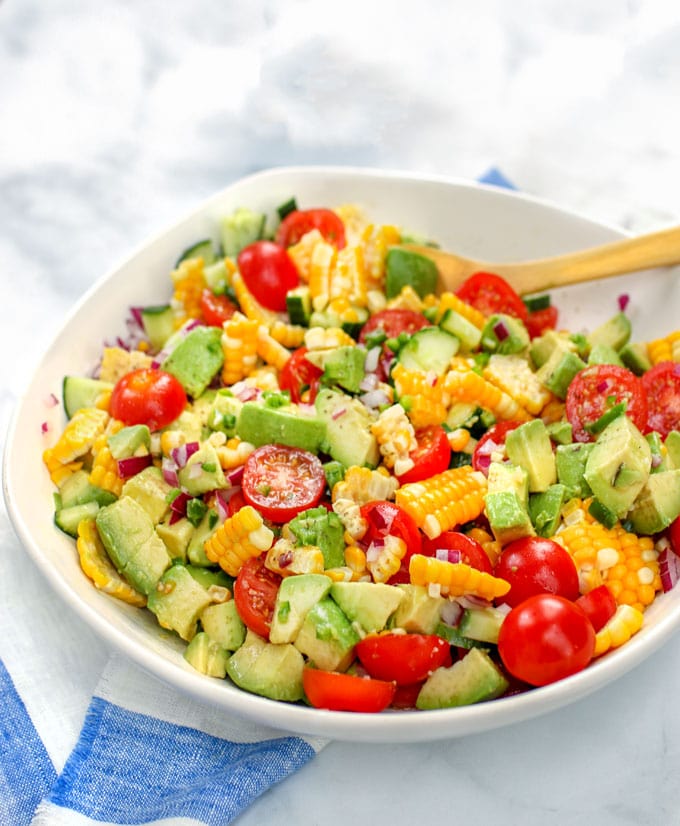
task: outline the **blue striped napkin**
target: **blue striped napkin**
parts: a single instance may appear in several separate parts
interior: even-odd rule
[[[228,716],[179,693],[116,654],[108,662],[89,705],[78,739],[60,774],[56,771],[27,707],[29,691],[49,704],[49,679],[37,686],[21,681],[26,703],[0,659],[0,826],[87,826],[91,824],[183,824],[192,823],[219,826],[230,823],[266,790],[299,769],[326,745],[324,739],[288,735]],[[478,179],[483,183],[509,188],[513,185],[494,167]]]

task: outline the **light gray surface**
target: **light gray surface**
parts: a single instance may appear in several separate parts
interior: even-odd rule
[[[447,2],[405,3],[162,2],[99,4],[71,0],[49,3],[6,1],[0,4],[0,333],[4,357],[0,366],[0,421],[3,437],[15,399],[64,312],[95,279],[149,235],[238,176],[263,167],[303,163],[344,163],[425,171],[474,178],[494,164],[523,189],[616,225],[644,229],[678,220],[680,27],[671,3],[559,3]],[[680,824],[676,779],[680,771],[680,726],[673,701],[680,689],[680,642],[678,638],[612,687],[555,714],[485,735],[427,745],[388,747],[333,743],[297,775],[264,795],[238,822],[242,824],[381,824],[470,817],[514,824]],[[17,628],[0,639],[0,658],[23,656],[20,626],[30,620],[64,647],[40,653],[40,671],[27,650],[22,680],[50,679],[44,707],[32,709],[56,766],[62,765],[107,654],[45,585],[16,541],[3,508],[0,512],[1,628]]]

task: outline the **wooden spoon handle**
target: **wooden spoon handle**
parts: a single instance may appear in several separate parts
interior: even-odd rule
[[[680,263],[680,227],[673,227],[652,233],[611,243],[584,251],[523,263],[499,265],[494,269],[490,264],[491,270],[507,278],[521,295],[543,290],[655,267],[672,265]]]

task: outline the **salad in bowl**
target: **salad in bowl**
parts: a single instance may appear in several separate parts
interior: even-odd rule
[[[415,737],[415,719],[444,721],[444,735],[484,728],[544,710],[582,695],[635,661],[674,627],[676,611],[660,609],[676,581],[680,546],[680,359],[672,329],[638,334],[634,289],[613,294],[609,312],[577,326],[575,307],[589,288],[524,297],[495,273],[477,272],[453,291],[440,290],[436,266],[407,245],[452,243],[419,215],[370,202],[370,181],[337,172],[339,186],[319,190],[274,174],[269,196],[215,203],[163,244],[165,261],[173,239],[177,244],[163,273],[154,261],[153,293],[128,286],[123,332],[92,346],[77,371],[62,359],[61,389],[41,424],[41,472],[53,489],[53,528],[62,538],[80,593],[89,587],[87,617],[117,637],[133,627],[134,657],[163,663],[160,676],[261,719],[276,707],[282,727],[335,733],[344,726],[353,738],[361,719],[365,733],[394,725],[397,737]]]

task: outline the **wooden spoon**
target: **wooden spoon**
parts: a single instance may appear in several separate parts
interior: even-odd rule
[[[403,245],[408,249],[419,253],[433,260],[439,271],[442,289],[454,291],[469,275],[480,271],[491,272],[506,278],[521,296],[549,289],[655,267],[674,265],[680,263],[680,227],[672,227],[660,231],[609,243],[582,251],[531,261],[511,263],[494,263],[469,259],[439,249],[415,245]]]

